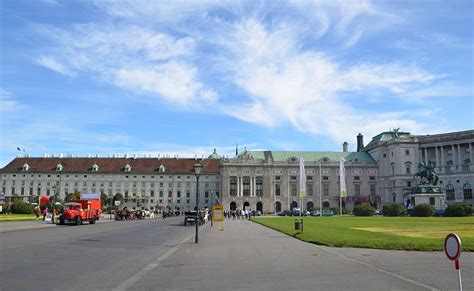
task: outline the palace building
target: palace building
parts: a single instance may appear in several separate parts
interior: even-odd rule
[[[472,190],[474,183],[473,147],[474,141],[474,130],[430,135],[415,135],[395,129],[376,135],[365,147],[362,134],[357,135],[357,151],[349,153],[347,141],[343,145],[341,151],[244,151],[232,158],[221,157],[216,150],[206,159],[155,158],[149,157],[120,158],[78,157],[17,157],[0,170],[0,182],[2,193],[9,199],[14,196],[22,197],[26,201],[35,201],[39,195],[57,195],[63,200],[67,193],[75,192],[90,193],[105,193],[110,197],[118,193],[124,194],[127,206],[190,209],[195,207],[196,181],[192,166],[197,162],[202,162],[203,168],[199,188],[199,207],[209,207],[216,202],[224,205],[225,209],[244,209],[258,210],[264,213],[273,213],[292,208],[312,209],[319,208],[320,200],[323,207],[338,207],[340,186],[339,161],[341,157],[345,159],[345,178],[348,196],[343,199],[343,205],[350,209],[358,203],[369,203],[378,208],[387,203],[404,203],[412,188],[417,182],[414,178],[419,162],[432,163],[439,176],[439,185],[446,195],[446,203],[466,203],[474,205]],[[299,199],[299,157],[304,159],[306,182],[306,197]]]

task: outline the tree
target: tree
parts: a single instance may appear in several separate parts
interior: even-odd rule
[[[102,206],[106,206],[108,204],[109,200],[109,199],[108,195],[102,192],[101,195],[101,199],[100,197],[102,205]]]
[[[78,191],[76,191],[72,193],[68,193],[66,196],[65,201],[76,200],[80,199],[80,192]]]
[[[124,197],[123,194],[119,193],[116,193],[113,199],[114,203],[116,201],[120,201],[120,202],[122,205],[124,201]]]

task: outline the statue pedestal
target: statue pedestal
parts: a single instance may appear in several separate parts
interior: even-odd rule
[[[407,213],[412,216],[413,210],[416,205],[424,204],[431,205],[436,209],[437,214],[442,214],[446,208],[446,195],[442,192],[440,187],[428,184],[426,185],[418,185],[412,188],[412,193],[407,196],[410,203],[407,207]]]

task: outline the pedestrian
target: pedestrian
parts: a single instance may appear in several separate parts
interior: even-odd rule
[[[43,211],[43,221],[45,221],[46,216],[48,213],[48,211],[46,207]]]
[[[34,210],[35,215],[36,219],[36,221],[38,221],[41,211],[39,207],[40,206],[36,206]]]

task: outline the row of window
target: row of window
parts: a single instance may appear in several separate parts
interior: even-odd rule
[[[464,200],[472,200],[473,198],[472,192],[472,188],[470,184],[469,183],[465,183],[463,186],[463,194]],[[448,201],[452,201],[455,200],[455,192],[454,187],[452,184],[448,184],[446,187],[446,198]]]
[[[93,182],[89,182],[82,182],[82,186],[86,187],[89,185],[92,187],[97,187],[99,186],[104,188],[106,183],[103,182],[99,183]],[[204,188],[215,188],[213,187],[219,188],[221,183],[204,183]],[[48,181],[44,183],[47,186],[55,185],[59,186],[59,181]],[[36,185],[39,186],[45,185],[40,181],[37,182],[33,181],[29,181],[29,185],[32,186]],[[183,184],[180,182],[176,182],[176,188],[181,188]],[[159,188],[164,188],[164,182],[159,182]],[[191,182],[186,182],[186,188],[191,188]],[[142,182],[140,187],[146,188],[146,182]],[[173,188],[173,182],[168,183],[168,188]],[[149,184],[150,188],[155,188],[156,183]],[[27,181],[21,181],[21,186],[25,186]],[[74,182],[74,187],[78,187],[80,182]],[[113,182],[108,182],[108,187],[113,187]],[[116,187],[121,187],[121,182],[116,182]],[[129,187],[128,182],[124,182],[124,187]],[[16,186],[16,182],[14,179],[12,182],[12,186]],[[132,185],[134,189],[137,187],[137,183],[133,183]],[[69,182],[64,183],[65,187],[69,187]],[[2,182],[3,186],[6,186],[6,182],[4,179]]]
[[[110,178],[119,177],[121,178],[124,177],[127,179],[131,178],[136,179],[138,179],[138,176],[134,175],[134,176],[125,175],[125,176],[120,175],[120,176],[109,175]],[[155,179],[157,178],[155,177],[159,177],[159,179],[165,179],[164,176],[158,176],[151,175],[153,176],[146,176],[144,175],[140,177],[143,179]],[[174,178],[179,179],[183,178],[181,176],[168,176],[169,180]],[[31,177],[42,177],[42,174],[31,174]],[[65,176],[64,174],[61,176],[68,178],[73,176],[73,175],[66,174]],[[210,179],[208,178],[212,175],[203,175],[205,179]],[[99,175],[93,175],[89,177],[99,178]],[[74,178],[78,178],[79,176],[80,175],[74,173]],[[51,177],[55,175],[48,174],[44,176]],[[5,178],[9,177],[8,176],[7,174],[3,174],[4,179]],[[12,177],[17,177],[17,174],[12,174]],[[191,179],[191,176],[186,176],[186,179]],[[100,178],[103,179],[105,175],[100,175]],[[89,176],[85,174],[83,177],[86,178]],[[26,177],[26,174],[22,174],[22,177]],[[60,176],[58,173],[56,176],[58,179]],[[184,180],[184,175],[183,177]],[[194,175],[193,178],[194,180]]]

